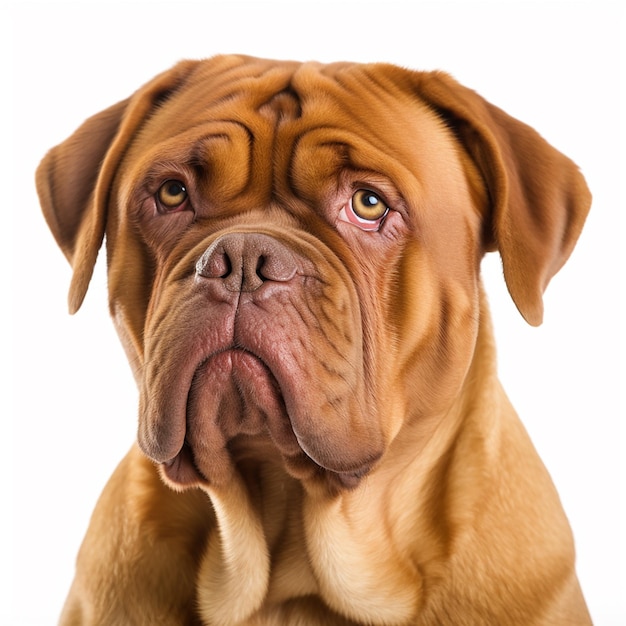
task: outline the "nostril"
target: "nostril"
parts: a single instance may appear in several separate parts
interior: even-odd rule
[[[219,275],[220,278],[225,278],[231,274],[233,270],[233,267],[229,256],[225,252],[221,257],[219,267],[215,269],[217,272],[221,272]]]
[[[264,281],[268,279],[267,278],[263,273],[263,268],[265,264],[265,257],[264,255],[260,255],[257,262],[256,271],[256,276],[262,280]]]
[[[295,259],[292,253],[286,247],[276,243],[267,253],[259,256],[256,273],[263,281],[286,282],[292,279],[297,274],[297,267]]]
[[[225,251],[217,249],[215,246],[211,246],[205,251],[196,264],[196,274],[205,278],[226,278],[233,272],[232,263],[228,255]]]

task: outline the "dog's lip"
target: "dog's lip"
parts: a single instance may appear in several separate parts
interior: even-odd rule
[[[297,444],[285,407],[280,386],[263,359],[246,348],[232,343],[196,359],[198,363],[179,388],[187,390],[179,395],[186,397],[186,403],[184,424],[176,432],[176,438],[170,441],[168,445],[158,449],[161,457],[149,454],[161,466],[166,477],[172,482],[180,486],[207,483],[222,483],[227,480],[233,468],[230,447],[232,437],[247,436],[265,438],[269,435],[283,455],[292,456],[303,453]],[[240,414],[230,410],[214,412],[214,406],[221,406],[222,394],[232,393],[234,386],[239,391],[234,397],[235,406],[241,400],[250,409]]]
[[[196,465],[192,449],[186,441],[176,456],[159,464],[162,468],[164,474],[168,481],[181,488],[211,484],[211,482]],[[317,466],[326,472],[329,476],[333,477],[342,488],[350,490],[356,488],[364,477],[370,472],[377,459],[365,463],[358,469],[343,472],[324,467],[320,465],[304,453]]]
[[[192,450],[188,444],[184,443],[180,451],[172,458],[160,464],[165,474],[169,481],[177,485],[183,486],[191,486],[207,482],[207,480],[196,466]]]
[[[268,377],[275,385],[273,389],[277,399],[283,404],[284,414],[274,417],[278,422],[268,429],[285,460],[300,458],[307,458],[316,466],[334,477],[341,486],[348,489],[357,486],[363,477],[368,474],[379,458],[379,454],[373,456],[348,465],[343,458],[326,458],[315,449],[315,444],[309,445],[304,438],[300,437],[282,395],[283,388],[275,377],[274,373],[261,356],[242,346],[230,345],[214,352],[201,359],[195,369],[189,389],[193,387],[197,375],[205,365],[221,355],[244,357],[249,361],[257,363],[259,368],[265,371]],[[185,423],[187,431],[178,450],[170,448],[170,455],[154,460],[161,465],[165,475],[170,481],[182,487],[222,481],[227,474],[221,474],[221,478],[203,471],[201,462],[197,462],[194,448],[189,438],[189,423]],[[282,442],[277,445],[276,436]]]
[[[149,399],[143,415],[155,417],[151,420],[141,420],[138,435],[139,444],[145,454],[159,464],[171,466],[178,457],[184,445],[190,445],[188,440],[189,412],[193,389],[203,368],[222,355],[234,355],[247,356],[260,364],[262,368],[271,373],[270,369],[262,358],[244,347],[233,343],[219,346],[209,352],[191,350],[190,358],[185,360],[186,366],[178,372],[173,384],[179,391],[162,396],[165,403],[158,403],[152,394],[144,394]],[[280,386],[276,384],[276,391],[280,394]],[[159,384],[165,384],[166,380],[160,380]],[[174,417],[181,416],[180,420]]]

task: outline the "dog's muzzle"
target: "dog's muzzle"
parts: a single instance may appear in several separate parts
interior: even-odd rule
[[[225,482],[233,470],[239,454],[250,455],[249,446],[274,446],[273,456],[287,464],[294,475],[316,468],[328,470],[348,486],[367,473],[382,452],[380,425],[371,411],[364,374],[358,302],[347,274],[326,260],[334,255],[288,234],[284,239],[256,231],[238,231],[219,234],[199,256],[191,280],[173,278],[163,287],[162,306],[157,308],[146,332],[148,352],[140,412],[139,442],[145,453],[165,467],[168,478],[182,486],[202,480]]]

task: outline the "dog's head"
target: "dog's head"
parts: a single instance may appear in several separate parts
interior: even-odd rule
[[[591,199],[577,167],[529,129],[442,73],[416,73],[387,65],[282,63],[235,56],[182,63],[151,81],[127,100],[87,120],[76,133],[46,156],[37,173],[38,189],[46,219],[74,270],[69,307],[75,312],[82,302],[100,246],[106,233],[111,311],[140,386],[139,444],[174,484],[225,483],[237,462],[274,454],[294,477],[323,476],[350,487],[369,471],[405,423],[443,414],[458,394],[472,358],[479,324],[479,264],[486,250],[500,250],[507,286],[520,311],[531,324],[541,323],[543,290],[573,250]]]

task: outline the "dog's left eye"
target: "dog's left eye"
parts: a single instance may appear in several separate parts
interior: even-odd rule
[[[160,186],[156,195],[157,200],[160,210],[164,212],[173,212],[183,209],[188,199],[188,194],[185,186],[181,181],[175,180],[168,180]]]
[[[389,208],[384,201],[377,193],[364,189],[359,189],[353,195],[350,200],[340,211],[339,218],[343,221],[354,225],[366,231],[378,231],[389,211]]]

